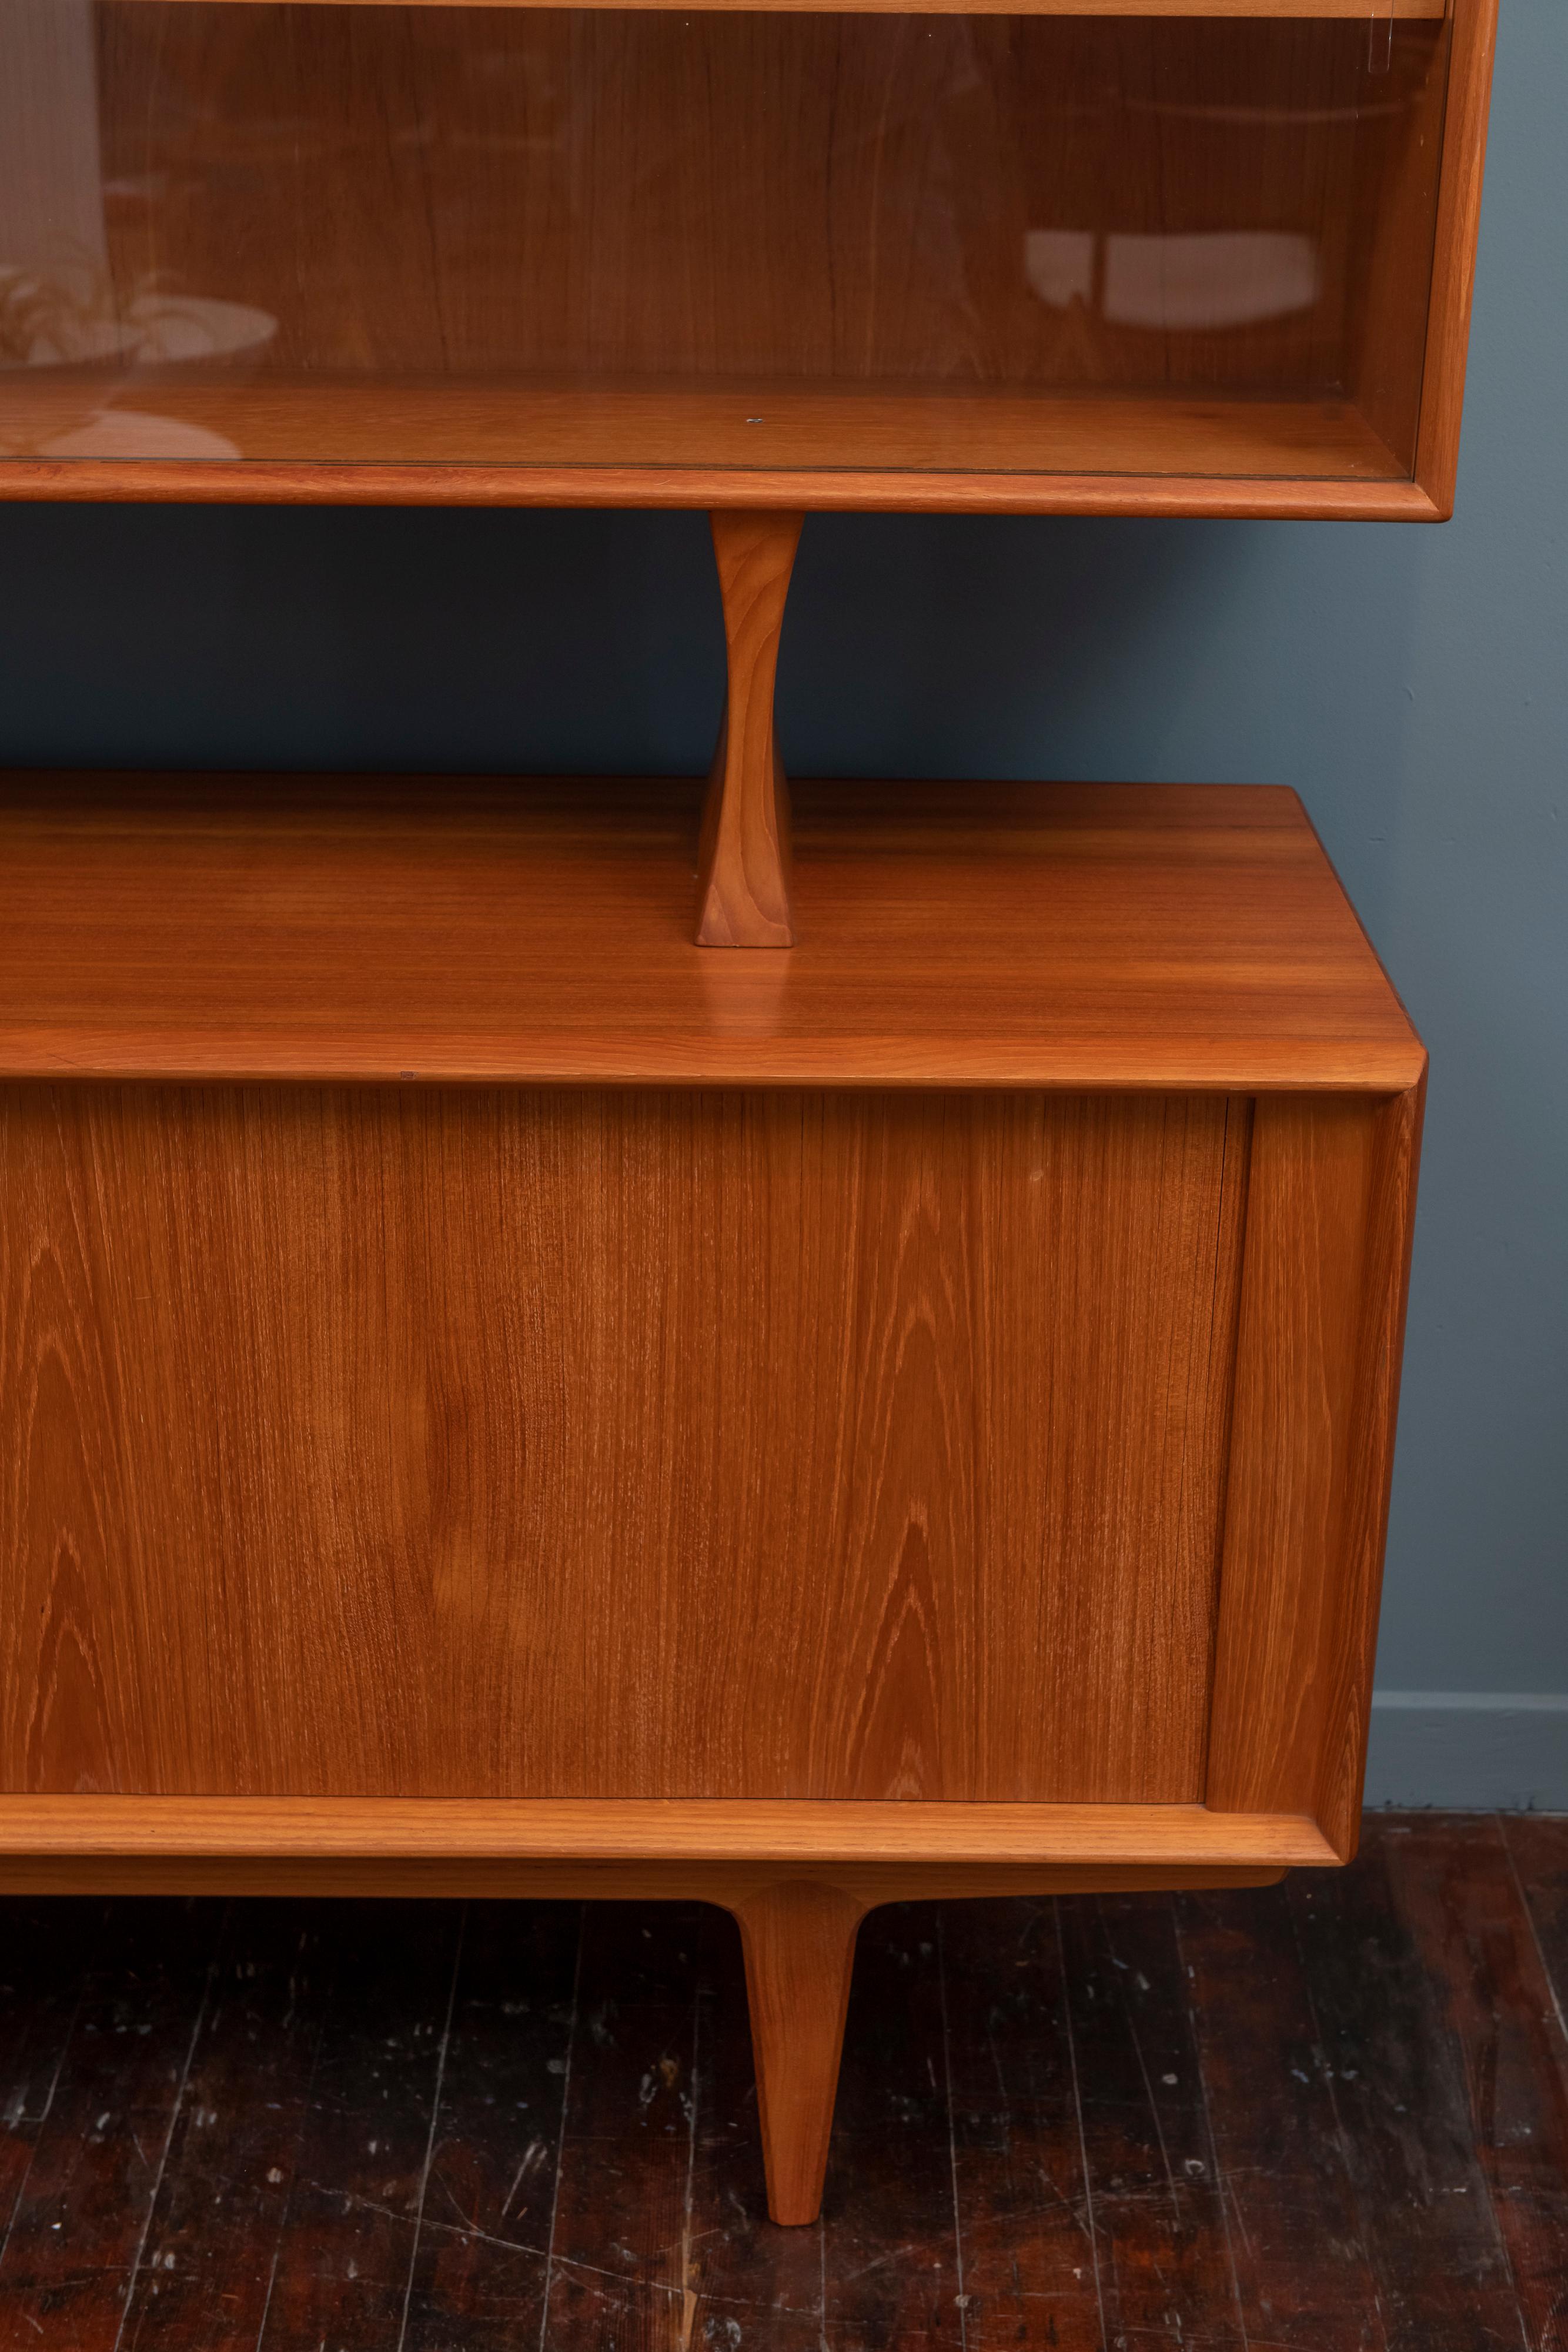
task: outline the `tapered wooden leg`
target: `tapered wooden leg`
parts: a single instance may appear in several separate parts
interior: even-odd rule
[[[779,1881],[732,1906],[741,1929],[770,2215],[779,2223],[803,2225],[818,2218],[827,2161],[856,1936],[866,1906],[843,1889],[806,1881]]]
[[[698,945],[788,948],[793,941],[789,900],[789,826],[788,792],[774,728],[774,693],[778,648],[789,584],[803,518],[793,512],[716,510],[710,517],[723,604],[727,654],[727,696],[705,808],[699,864]]]

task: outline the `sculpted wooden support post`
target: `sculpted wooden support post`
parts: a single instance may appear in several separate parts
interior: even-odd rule
[[[789,824],[788,793],[774,728],[774,690],[779,641],[789,581],[803,520],[800,512],[715,510],[711,521],[723,605],[727,653],[727,693],[704,816],[699,863],[698,945],[785,948],[794,943],[789,901]]]
[[[729,1906],[740,1924],[770,2216],[778,2223],[802,2224],[817,2220],[822,2196],[857,1932],[868,1905],[847,1887],[802,1878],[775,1881]]]

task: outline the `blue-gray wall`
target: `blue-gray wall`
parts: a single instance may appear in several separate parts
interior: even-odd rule
[[[1432,1053],[1432,1070],[1370,1792],[1417,1802],[1568,1802],[1568,14],[1562,0],[1504,0],[1458,516],[1444,527],[817,518],[807,527],[787,631],[779,693],[787,759],[797,772],[1286,782],[1300,790]],[[0,508],[0,762],[694,771],[706,764],[722,676],[706,532],[701,517]]]

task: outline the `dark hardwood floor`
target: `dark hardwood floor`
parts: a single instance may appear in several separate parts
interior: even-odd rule
[[[1051,2347],[1054,2352],[1568,2352],[1568,1819],[1376,1815],[1356,1865],[1254,1893],[912,1906],[873,1914],[862,1932],[825,2217],[819,2229],[776,2231],[765,2220],[737,1941],[724,1916],[686,1906],[7,1900],[0,1904],[0,2347],[58,2352],[267,2347],[267,2352],[823,2352]]]

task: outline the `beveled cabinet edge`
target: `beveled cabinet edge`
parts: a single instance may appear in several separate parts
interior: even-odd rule
[[[1443,131],[1444,166],[1441,171],[1415,472],[1416,481],[1431,503],[1434,520],[1448,520],[1454,508],[1499,0],[1453,0],[1452,43]]]
[[[0,501],[246,503],[644,509],[799,509],[808,511],[978,512],[1250,520],[1442,520],[1447,515],[1419,479],[1351,480],[1326,477],[1235,477],[810,468],[767,469],[442,464],[290,460],[175,460],[0,458]]]
[[[1368,1204],[1367,1275],[1364,1287],[1354,1412],[1351,1495],[1344,1548],[1339,1656],[1343,1663],[1333,1690],[1333,1738],[1322,1744],[1312,1812],[1325,1838],[1343,1861],[1352,1860],[1358,1844],[1407,1307],[1427,1081],[1425,1069],[1416,1087],[1387,1102],[1379,1117]]]
[[[1357,1109],[1370,1119],[1364,1166],[1326,1183],[1321,1171],[1300,1165],[1322,1216],[1322,1297],[1292,1276],[1280,1242],[1302,1237],[1304,1218],[1281,1213],[1280,1197],[1292,1178],[1281,1153],[1272,1170],[1256,1140],[1293,1114],[1322,1118],[1330,1098],[1260,1097],[1249,1192],[1210,1707],[1206,1804],[1243,1817],[1300,1811],[1313,1822],[1336,1862],[1351,1861],[1358,1843],[1427,1080],[1425,1066],[1416,1085]],[[1291,1442],[1332,1416],[1337,1380],[1343,1439],[1324,1496],[1303,1476]],[[1344,1315],[1339,1363],[1332,1361],[1334,1276]],[[1314,1542],[1326,1533],[1327,1557],[1313,1566]],[[1345,1216],[1351,1192],[1359,1193],[1360,1219]],[[1291,1370],[1301,1373],[1301,1392],[1291,1395]]]

